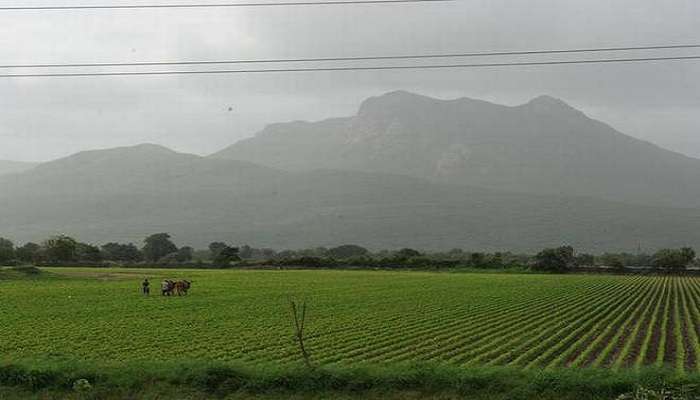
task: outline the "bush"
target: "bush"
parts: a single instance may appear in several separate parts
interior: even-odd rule
[[[41,269],[38,268],[34,266],[16,266],[11,269],[15,271],[28,275],[38,275],[42,273]]]
[[[693,395],[691,392],[693,388],[682,387],[680,388],[673,388],[649,389],[639,386],[632,392],[618,396],[616,400],[695,400],[700,399],[697,395]]]
[[[72,386],[73,390],[79,393],[86,393],[92,390],[92,386],[88,380],[83,378],[82,378],[75,381]]]
[[[190,374],[190,376],[186,377],[185,382],[197,388],[207,392],[219,394],[224,393],[229,393],[241,389],[250,378],[245,374],[231,367],[219,366],[208,368],[201,372],[195,371]]]

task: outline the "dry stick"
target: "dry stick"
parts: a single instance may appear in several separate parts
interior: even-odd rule
[[[341,344],[342,348],[333,348],[334,352],[333,356],[327,355],[322,357],[324,363],[336,362],[349,356],[346,351],[351,350],[356,353],[358,351],[352,349],[357,347],[356,343],[359,343],[367,338],[385,337],[385,332],[391,332],[394,328],[385,325],[385,326],[378,330],[358,336],[354,336],[345,340],[339,342],[335,341],[333,344]],[[437,326],[444,318],[442,315],[441,317],[428,320],[413,321],[411,326],[425,326],[424,321],[433,321],[430,326]],[[497,306],[491,307],[490,305],[487,307],[478,307],[480,315],[498,308]],[[391,318],[390,321],[398,321],[403,318]],[[346,331],[354,332],[361,329],[351,329]],[[439,307],[432,310],[437,311],[441,309]],[[359,352],[354,355],[361,355]],[[436,314],[432,312],[428,315]],[[277,362],[281,360],[273,360]],[[286,356],[283,360],[286,360]]]
[[[308,368],[312,369],[313,367],[310,360],[310,356],[307,351],[305,347],[304,339],[304,331],[306,316],[306,312],[307,306],[305,300],[301,304],[301,316],[299,315],[296,302],[290,298],[289,301],[294,321],[295,333],[299,346],[301,353],[305,363]]]

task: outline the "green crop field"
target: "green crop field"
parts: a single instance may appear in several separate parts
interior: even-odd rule
[[[307,343],[314,363],[324,365],[389,364],[423,362],[461,366],[512,366],[525,369],[563,367],[606,367],[616,369],[633,368],[647,365],[668,366],[680,372],[697,370],[700,347],[700,279],[689,277],[574,275],[480,274],[362,271],[213,271],[97,269],[51,269],[38,279],[0,279],[0,354],[5,362],[88,360],[105,364],[126,362],[212,360],[250,365],[298,365],[301,359],[294,343],[287,297],[306,298],[309,306]],[[187,297],[160,297],[156,282],[165,277],[193,279],[193,288]],[[154,283],[153,293],[147,298],[139,294],[140,280],[147,275]]]

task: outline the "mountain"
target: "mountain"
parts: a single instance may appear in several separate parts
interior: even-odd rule
[[[175,152],[157,145],[140,146],[85,152],[41,165],[29,171],[0,177],[0,218],[3,235],[19,241],[38,241],[57,233],[67,233],[87,242],[102,243],[114,240],[140,242],[147,234],[164,231],[172,233],[178,243],[201,247],[218,240],[263,247],[294,248],[355,243],[376,249],[407,247],[426,249],[448,249],[454,247],[478,250],[534,251],[544,247],[568,243],[586,251],[650,249],[665,246],[700,245],[700,211],[624,204],[590,198],[510,193],[491,189],[448,184],[402,175],[353,171],[324,170],[288,172],[241,161],[203,157]]]
[[[4,160],[0,160],[0,175],[8,174],[12,173],[21,172],[35,167],[39,163],[24,162]]]
[[[684,156],[623,134],[602,122],[594,120],[560,100],[547,96],[538,97],[522,105],[511,107],[465,98],[444,101],[399,90],[363,101],[356,116],[313,122],[293,122],[270,125],[253,137],[239,142],[211,156],[217,159],[245,160],[276,168],[293,170],[336,169],[402,174],[438,182],[482,187],[524,193],[582,196],[639,204],[678,207],[700,207],[700,160]]]

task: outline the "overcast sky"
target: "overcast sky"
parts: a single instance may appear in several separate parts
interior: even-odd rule
[[[541,94],[551,94],[627,133],[700,158],[700,60],[640,64],[552,66],[499,69],[293,73],[241,75],[0,79],[0,159],[27,160],[49,160],[82,150],[152,142],[182,151],[208,154],[256,132],[268,123],[295,120],[313,120],[354,114],[362,99],[391,90],[403,89],[444,98],[464,96],[515,105]],[[449,3],[386,5],[147,10],[38,11],[0,11],[0,64],[141,61],[347,56],[506,50],[517,50],[700,43],[700,2],[696,0],[528,0],[459,0]],[[4,0],[2,5],[57,4],[59,0],[33,1]],[[700,49],[652,53],[656,54],[700,54]],[[644,56],[650,52],[627,52],[623,56]],[[115,0],[94,1],[90,4],[115,4]],[[513,57],[499,61],[529,59],[533,57]],[[74,4],[78,1],[63,0],[59,4]],[[495,59],[469,59],[474,63]],[[598,58],[606,54],[583,55]]]

